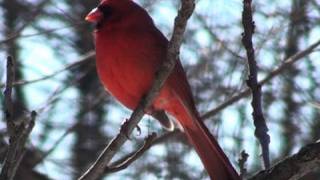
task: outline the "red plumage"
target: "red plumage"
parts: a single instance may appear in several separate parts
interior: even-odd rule
[[[145,10],[132,1],[128,0],[105,0],[85,18],[86,20],[97,23],[95,33],[96,59],[97,68],[100,79],[106,89],[118,100],[128,108],[133,109],[137,106],[141,97],[147,93],[151,86],[158,69],[166,58],[166,53],[168,41],[163,35],[155,26],[151,18]],[[224,180],[235,180],[240,178],[227,158],[215,139],[210,133],[200,118],[195,106],[192,96],[191,90],[181,63],[178,61],[174,69],[162,88],[159,95],[154,101],[152,105],[146,112],[151,115],[158,111],[165,111],[175,117],[182,126],[190,142],[194,147],[201,159],[211,179]]]

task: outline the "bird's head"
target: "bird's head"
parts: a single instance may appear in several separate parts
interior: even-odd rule
[[[117,25],[122,24],[120,25],[128,24],[131,22],[136,21],[136,19],[140,19],[140,20],[144,19],[143,16],[145,16],[145,11],[139,6],[131,0],[102,0],[97,7],[92,10],[86,17],[85,20],[94,23],[96,23],[96,28],[99,29],[105,26],[106,25]]]

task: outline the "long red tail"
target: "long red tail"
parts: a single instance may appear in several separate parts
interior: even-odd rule
[[[202,121],[198,114],[196,110],[192,112],[180,101],[179,105],[176,105],[174,115],[183,127],[186,134],[190,142],[194,147],[203,163],[211,179],[218,180],[237,180],[241,179],[233,167],[215,139],[211,134]]]

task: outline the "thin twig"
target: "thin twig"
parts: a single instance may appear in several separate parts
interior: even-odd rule
[[[130,156],[128,157],[123,161],[115,166],[111,166],[106,168],[104,173],[111,173],[119,171],[125,169],[136,160],[140,157],[151,147],[152,143],[156,137],[156,133],[153,133],[149,135],[145,138],[145,141],[142,147],[140,148]]]
[[[80,178],[82,180],[94,180],[101,176],[111,160],[128,138],[128,137],[144,115],[144,111],[147,107],[151,105],[152,101],[158,94],[160,89],[169,75],[171,71],[174,67],[179,56],[179,51],[182,41],[184,32],[186,27],[187,21],[192,14],[195,6],[194,0],[181,0],[182,4],[177,16],[175,20],[174,28],[172,37],[169,43],[167,51],[167,59],[161,67],[157,73],[154,81],[152,87],[145,97],[141,99],[137,107],[132,114],[129,120],[125,121],[121,127],[120,132],[110,143],[103,151],[100,155],[96,162],[90,167],[88,171],[83,174]]]
[[[26,34],[20,34],[22,33],[15,34],[11,36],[10,36],[7,38],[0,40],[0,45],[8,42],[9,41],[19,38],[27,38],[35,36],[44,35],[46,35],[57,31],[64,30],[72,28],[72,25],[68,25],[70,26],[66,26],[55,28],[49,29],[34,33]]]
[[[170,137],[170,139],[175,138],[179,140],[180,143],[181,141],[181,139],[186,138],[181,131],[179,129],[175,129],[175,130],[168,132],[165,133],[160,136],[156,137],[155,138],[153,141],[151,141],[149,145],[145,147],[142,152],[138,154],[134,160],[134,161],[141,157],[142,155],[152,147],[159,144],[166,142]],[[104,173],[111,173],[109,169],[112,167],[117,167],[124,163],[125,162],[131,157],[135,156],[136,152],[132,152],[111,163],[109,167],[107,167]],[[117,169],[118,172],[119,171],[123,169],[121,169]],[[186,143],[188,141],[185,139]],[[116,172],[116,171],[112,171],[112,172]],[[131,165],[133,162],[132,160]]]
[[[246,175],[247,174],[246,163],[249,156],[244,150],[242,152],[241,150],[240,158],[239,156],[238,162],[240,170],[240,176],[242,180]]]
[[[66,130],[53,144],[50,149],[46,151],[42,153],[41,152],[41,156],[33,162],[31,166],[33,167],[42,162],[55,150],[65,137],[71,133],[71,132],[75,130],[75,129],[78,125],[78,123],[77,123],[73,125]]]
[[[241,56],[241,55],[230,48],[225,44],[227,43],[222,40],[214,33],[213,28],[212,28],[206,23],[206,19],[204,17],[197,13],[196,13],[194,14],[197,19],[201,24],[204,29],[208,32],[211,38],[218,42],[221,47],[228,52],[233,56],[238,59],[242,60],[246,60],[246,58]]]
[[[79,59],[73,63],[67,65],[61,69],[60,69],[56,71],[51,74],[47,75],[37,79],[32,80],[28,80],[24,81],[13,82],[12,86],[14,87],[16,86],[20,86],[34,83],[49,79],[63,72],[73,68],[80,65],[85,62],[89,60],[91,58],[95,56],[95,52],[94,51],[90,51],[85,54],[79,57]],[[5,85],[5,84],[0,84],[0,89],[6,86]]]

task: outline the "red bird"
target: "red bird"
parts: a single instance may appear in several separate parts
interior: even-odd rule
[[[94,33],[95,39],[97,71],[102,82],[107,91],[123,104],[130,109],[134,109],[138,105],[139,101],[148,91],[151,87],[155,74],[161,65],[166,59],[166,54],[168,41],[162,33],[155,26],[152,19],[144,9],[130,0],[102,0],[99,5],[88,14],[86,18],[87,21],[96,23],[96,28]],[[240,179],[237,173],[220,147],[215,139],[210,133],[202,121],[196,109],[190,88],[183,68],[180,61],[178,61],[173,71],[166,81],[159,94],[154,101],[152,105],[146,112],[156,118],[167,128],[171,128],[171,124],[164,112],[166,112],[175,117],[181,125],[189,141],[194,147],[201,159],[211,179],[224,180],[235,180]]]

